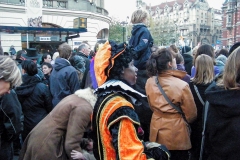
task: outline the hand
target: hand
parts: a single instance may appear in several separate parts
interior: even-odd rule
[[[74,150],[72,150],[71,155],[72,160],[73,159],[82,160],[86,160],[86,159],[81,152]]]

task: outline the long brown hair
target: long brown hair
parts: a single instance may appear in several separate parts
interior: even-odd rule
[[[207,84],[212,82],[214,78],[214,64],[212,58],[210,56],[203,54],[201,55],[199,55],[196,59],[195,65],[196,69],[196,73],[192,81],[196,84]]]
[[[240,89],[240,47],[238,47],[229,55],[231,56],[229,56],[224,69],[222,85],[227,89]]]

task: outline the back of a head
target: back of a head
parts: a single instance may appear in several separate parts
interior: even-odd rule
[[[234,44],[229,50],[229,55],[237,48],[240,46],[240,42],[238,42]]]
[[[107,40],[101,39],[102,40],[98,40],[94,47],[94,52],[96,53],[98,50]]]
[[[196,73],[193,79],[193,82],[197,84],[207,84],[212,82],[214,78],[214,63],[212,59],[213,58],[209,56],[204,54],[200,54],[202,55],[197,56],[195,63],[196,71]]]
[[[239,89],[240,87],[240,47],[238,47],[232,52],[228,58],[227,62],[226,62],[223,74],[223,83],[222,85],[227,89]]]
[[[37,74],[38,72],[37,68],[37,64],[30,60],[25,60],[20,64],[22,65],[22,69],[24,69],[24,70],[29,76],[33,76]]]
[[[171,50],[175,52],[176,53],[178,53],[179,52],[176,46],[177,45],[171,44],[173,45],[170,45]]]
[[[131,19],[131,23],[134,24],[141,23],[145,20],[144,19],[148,18],[148,12],[145,10],[139,9],[135,11],[132,13]]]
[[[203,45],[201,45],[197,50],[197,52],[194,58],[194,59],[193,63],[195,67],[195,61],[198,56],[204,54],[210,56],[214,62],[215,57],[214,53],[214,49],[211,45],[205,44]]]
[[[182,55],[179,53],[176,55],[176,64],[179,64],[184,63],[184,59]]]
[[[222,55],[226,56],[227,58],[229,55],[229,53],[227,49],[222,49],[218,52],[217,56]]]
[[[152,54],[147,62],[146,68],[147,66],[147,72],[149,76],[154,76],[158,74],[159,73],[161,73],[169,69],[167,64],[169,63],[167,62],[172,62],[173,58],[171,53],[168,49],[162,48],[164,49],[159,49],[154,53]]]
[[[69,58],[71,55],[72,50],[71,49],[70,45],[66,44],[68,43],[64,43],[60,45],[58,49],[59,53],[59,56],[60,58],[69,59]]]
[[[11,83],[11,86],[17,86],[21,85],[22,82],[20,70],[18,68],[16,64],[10,57],[6,56],[0,55],[0,79],[4,79],[6,81]]]
[[[78,52],[81,52],[82,50],[87,48],[87,44],[85,43],[81,43],[78,48]]]
[[[17,50],[16,58],[17,60],[21,59],[22,54],[24,54],[24,51],[23,50],[19,50],[18,52]]]

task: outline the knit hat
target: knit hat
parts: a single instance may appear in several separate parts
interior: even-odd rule
[[[187,53],[191,51],[191,47],[187,46],[183,46],[182,49],[182,53]]]

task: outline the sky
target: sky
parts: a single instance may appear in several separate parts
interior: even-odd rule
[[[120,20],[121,21],[126,21],[127,19],[127,17],[129,17],[128,21],[129,21],[132,13],[136,8],[136,0],[105,0],[105,9],[108,10],[109,14],[110,17],[114,17]],[[222,3],[225,1],[223,0],[208,0],[208,2],[209,6],[217,9],[221,9],[222,5]],[[152,4],[151,5],[151,6],[160,4],[161,2],[166,0],[142,0],[148,5]]]

